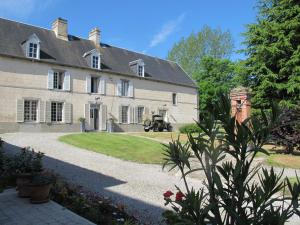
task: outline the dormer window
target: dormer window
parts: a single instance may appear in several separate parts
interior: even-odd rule
[[[140,65],[138,65],[138,75],[142,77],[144,77],[144,66]]]
[[[145,71],[145,65],[143,60],[142,59],[138,59],[138,60],[133,61],[129,63],[129,65],[132,71],[137,75],[141,77],[144,77]]]
[[[40,41],[36,34],[32,34],[25,43],[26,56],[29,58],[36,59],[40,59]]]
[[[86,59],[87,63],[90,67],[91,68],[99,70],[101,69],[101,55],[98,49],[94,49],[88,52],[84,53],[83,57]]]
[[[29,43],[28,57],[33,58],[37,58],[38,45],[35,43]]]
[[[96,69],[100,69],[100,55],[92,55],[92,68]]]

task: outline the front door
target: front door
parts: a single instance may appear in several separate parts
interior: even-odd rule
[[[91,104],[90,107],[90,126],[91,130],[98,130],[99,128],[99,105]]]

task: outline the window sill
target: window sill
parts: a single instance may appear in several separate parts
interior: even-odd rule
[[[118,97],[123,98],[135,98],[132,96],[123,96],[119,95]]]
[[[100,95],[104,96],[106,94],[96,93],[88,93],[86,94],[93,95]]]
[[[55,89],[47,89],[51,91],[62,92],[71,92],[71,90]]]

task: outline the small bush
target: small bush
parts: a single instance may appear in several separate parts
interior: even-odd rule
[[[185,133],[183,134],[192,133],[201,133],[201,129],[199,127],[196,123],[190,123],[192,124],[187,124],[179,128],[180,133]]]

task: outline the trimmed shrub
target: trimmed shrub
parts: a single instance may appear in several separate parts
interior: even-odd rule
[[[199,126],[195,123],[190,123],[192,124],[187,124],[179,128],[180,133],[185,133],[183,134],[192,133],[201,133],[201,130]]]

